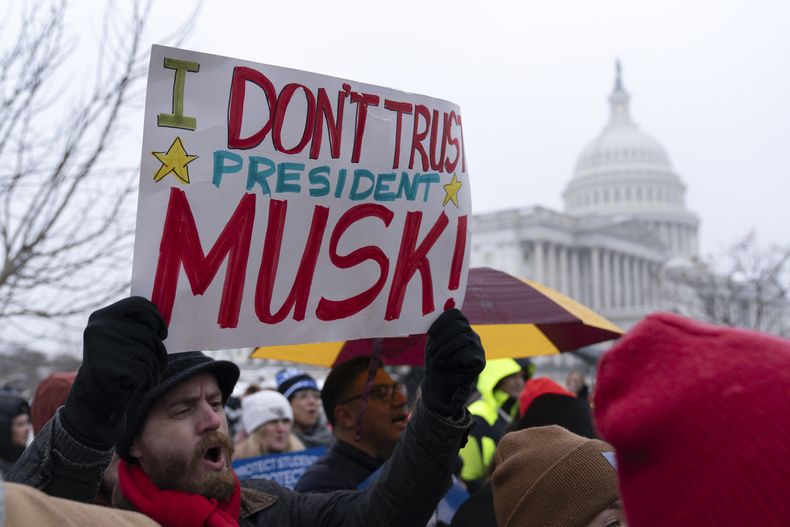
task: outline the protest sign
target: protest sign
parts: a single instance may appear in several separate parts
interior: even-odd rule
[[[169,324],[168,351],[347,340],[353,338],[393,336],[424,332],[443,309],[462,302],[466,285],[469,245],[470,186],[459,107],[445,101],[332,77],[173,48],[153,46],[148,80],[132,285],[132,293],[151,298]]]
[[[238,480],[255,479],[269,479],[292,490],[299,479],[306,470],[326,452],[326,447],[317,447],[296,452],[273,454],[234,461],[232,465]]]

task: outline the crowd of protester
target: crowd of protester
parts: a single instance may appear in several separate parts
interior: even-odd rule
[[[78,372],[55,373],[40,383],[30,404],[18,393],[0,392],[0,525],[154,525],[396,525],[613,527],[679,525],[790,526],[790,341],[742,330],[711,326],[668,314],[650,315],[615,344],[600,361],[594,384],[572,371],[563,384],[542,375],[527,358],[484,360],[484,347],[460,311],[453,309],[440,316],[430,328],[424,367],[399,377],[376,356],[356,357],[333,367],[322,382],[294,366],[280,370],[269,388],[252,385],[237,398],[232,395],[240,374],[236,365],[196,351],[167,355],[163,342],[168,330],[154,306],[142,298],[128,298],[93,314],[85,333],[83,365]],[[239,481],[230,462],[298,452],[318,447],[326,449],[290,490],[264,478]],[[450,517],[440,515],[441,501],[453,481],[464,490],[464,499]],[[414,385],[416,395],[411,402],[401,381]]]

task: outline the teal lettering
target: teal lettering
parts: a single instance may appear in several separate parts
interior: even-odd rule
[[[412,178],[410,179],[409,173],[404,171],[401,175],[397,196],[400,200],[405,194],[407,200],[412,201],[416,200],[417,185]]]
[[[219,188],[224,174],[236,173],[241,171],[243,163],[243,159],[240,155],[224,150],[216,150],[213,155],[213,170],[212,183]],[[235,164],[229,165],[225,164],[225,160],[232,160]]]
[[[421,183],[425,183],[423,201],[427,203],[431,184],[440,182],[440,179],[438,173],[431,173],[421,174],[417,173],[415,177],[415,187],[419,186]]]
[[[277,182],[276,189],[277,193],[299,193],[301,190],[301,186],[297,183],[293,183],[299,181],[301,174],[305,167],[305,164],[295,163],[279,163],[277,173]]]
[[[375,177],[373,173],[366,169],[355,169],[353,181],[349,197],[353,201],[363,200],[371,195],[374,189],[375,181]],[[364,191],[359,191],[360,183],[364,178],[370,182],[370,186]]]
[[[250,191],[256,183],[260,186],[263,195],[271,195],[271,190],[266,178],[274,174],[276,170],[275,162],[265,157],[257,156],[250,156],[249,161],[246,190]],[[262,165],[266,166],[262,172],[259,167]]]
[[[330,167],[325,165],[323,166],[315,167],[309,171],[308,177],[311,185],[317,185],[319,188],[312,187],[309,191],[310,196],[317,197],[322,197],[328,195],[330,190],[330,186],[328,176],[330,172]]]
[[[397,195],[390,190],[389,184],[395,180],[396,174],[394,173],[379,173],[377,179],[374,194],[374,199],[377,201],[387,202],[396,200]]]

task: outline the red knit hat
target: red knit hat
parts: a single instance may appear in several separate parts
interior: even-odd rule
[[[630,526],[693,525],[697,527],[735,525],[790,526],[790,341],[749,331],[707,325],[669,314],[655,314],[646,318],[604,356],[599,366],[595,402],[597,431],[616,448],[621,495]]]
[[[524,385],[522,392],[519,397],[519,415],[523,416],[527,409],[536,397],[546,394],[551,394],[566,395],[570,397],[576,397],[575,395],[551,379],[546,377],[538,377],[527,380]]]

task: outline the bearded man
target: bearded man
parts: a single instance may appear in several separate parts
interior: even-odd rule
[[[269,480],[246,480],[240,483],[231,468],[232,449],[223,407],[240,374],[232,362],[214,360],[198,351],[167,355],[164,343],[168,329],[154,305],[141,297],[131,297],[91,314],[84,338],[83,362],[66,403],[30,445],[8,475],[7,480],[31,485],[55,496],[89,502],[93,500],[102,474],[115,448],[122,459],[113,501],[116,506],[142,512],[166,527],[194,525],[297,526],[424,526],[449,485],[454,460],[470,429],[471,419],[464,404],[485,361],[481,342],[459,310],[453,309],[441,314],[430,328],[426,356],[426,376],[422,386],[422,399],[377,482],[364,491],[340,491],[324,494],[302,494],[290,491]]]

